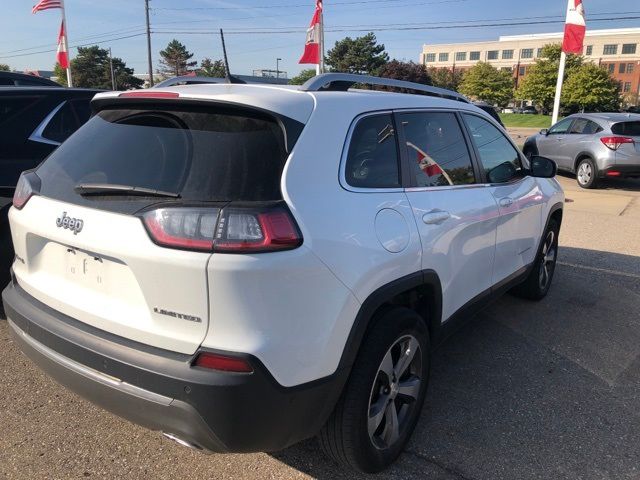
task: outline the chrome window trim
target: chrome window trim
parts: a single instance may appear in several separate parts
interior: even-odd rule
[[[363,119],[375,116],[388,115],[393,116],[393,110],[382,110],[380,111],[367,112],[357,116],[352,122],[345,141],[341,157],[339,172],[339,182],[341,187],[348,191],[356,193],[403,193],[405,189],[401,186],[399,187],[379,188],[368,188],[351,186],[346,179],[346,164],[352,137],[356,127]],[[398,151],[398,173],[401,178],[401,158]],[[397,146],[397,130],[395,134]],[[402,179],[400,178],[401,184]]]
[[[51,140],[43,136],[44,131],[53,118],[58,112],[66,103],[67,101],[65,100],[53,109],[43,120],[29,137],[28,140],[41,143],[58,146],[61,145],[61,142]]]

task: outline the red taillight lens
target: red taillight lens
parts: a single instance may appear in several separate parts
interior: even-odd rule
[[[617,150],[621,145],[626,144],[635,144],[633,138],[627,137],[613,136],[608,137],[601,137],[601,142],[611,150]]]
[[[13,206],[18,209],[22,209],[33,195],[34,191],[30,183],[23,173],[20,177],[15,190],[13,198]]]
[[[145,91],[132,91],[130,92],[125,92],[118,95],[118,97],[131,98],[178,98],[180,93],[172,92],[167,92]]]
[[[187,208],[177,207],[175,208],[163,208],[147,212],[143,216],[144,223],[153,241],[162,246],[189,250],[212,251],[215,228],[219,212],[218,208]]]
[[[202,352],[197,357],[193,365],[200,367],[228,372],[245,373],[252,373],[253,369],[249,363],[245,360],[240,358],[207,352]]]
[[[216,231],[214,252],[243,253],[285,250],[298,247],[302,242],[302,237],[291,214],[283,208],[276,208],[262,211],[258,210],[233,208],[226,208],[222,211]]]

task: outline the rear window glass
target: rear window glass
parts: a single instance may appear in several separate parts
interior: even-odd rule
[[[612,133],[619,135],[636,136],[640,136],[640,121],[633,121],[629,122],[625,122],[617,123],[612,126]]]
[[[56,150],[37,171],[42,181],[42,195],[65,200],[75,197],[74,187],[81,183],[113,184],[140,187],[179,194],[184,200],[205,201],[224,201],[231,200],[264,201],[281,199],[280,178],[287,157],[284,134],[278,123],[267,116],[247,111],[231,110],[162,110],[110,109],[98,113]]]

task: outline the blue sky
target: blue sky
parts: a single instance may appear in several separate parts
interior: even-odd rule
[[[373,30],[392,58],[417,61],[423,43],[456,42],[496,39],[500,35],[561,31],[562,24],[533,24],[537,21],[556,20],[564,15],[567,0],[368,0],[325,0],[326,45],[329,49],[340,37],[364,35],[366,29]],[[276,58],[281,58],[280,67],[292,76],[305,67],[297,64],[304,42],[306,28],[313,11],[314,0],[151,0],[151,10],[153,60],[156,68],[160,50],[174,37],[184,43],[198,61],[205,57],[222,58],[219,36],[200,31],[224,29],[232,72],[242,74],[250,73],[253,69],[276,68]],[[111,47],[115,56],[123,58],[138,73],[146,73],[146,40],[144,34],[144,0],[66,0],[70,46],[99,42],[102,47]],[[7,63],[14,69],[52,69],[56,53],[25,54],[55,48],[60,19],[59,10],[50,10],[31,15],[31,7],[38,0],[2,0],[3,12],[0,21],[0,63]],[[620,21],[598,22],[594,18],[617,16],[622,12],[637,12],[627,15],[640,17],[640,3],[636,0],[584,0],[589,28],[640,27],[640,19]],[[509,19],[522,25],[473,28],[451,28],[444,22],[495,21]],[[431,28],[408,30],[382,30],[388,28],[422,26],[426,24]],[[264,34],[256,32],[275,29],[281,32]],[[607,13],[614,4],[614,14]],[[331,28],[343,31],[330,32]]]

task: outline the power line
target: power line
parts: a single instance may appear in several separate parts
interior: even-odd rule
[[[525,21],[506,23],[460,24],[451,24],[443,25],[442,23],[434,24],[418,24],[414,25],[400,24],[404,26],[373,26],[359,25],[352,28],[348,26],[342,27],[327,27],[325,31],[335,33],[339,32],[370,31],[405,31],[449,29],[453,28],[462,29],[496,27],[511,27],[527,25],[564,24],[566,20],[548,20],[532,21],[528,19]],[[289,30],[264,29],[262,30],[239,30],[225,29],[229,34],[238,35],[261,34],[297,34],[307,30],[301,27],[285,27]],[[209,34],[220,34],[213,30],[154,30],[153,33],[162,34],[179,34],[186,35]],[[615,17],[594,19],[590,22],[605,22],[627,20],[635,20],[640,19],[640,16],[632,16],[630,17]]]
[[[167,11],[222,10],[247,10],[262,9],[285,8],[311,8],[309,3],[303,4],[281,4],[257,6],[244,6],[222,7],[154,7],[153,10],[160,11]],[[325,3],[326,7],[370,4],[374,3],[379,4],[392,3],[397,4],[406,0],[353,0],[351,1]],[[440,0],[422,3],[425,4],[433,4],[452,3],[465,2],[470,0]]]
[[[70,48],[76,48],[97,45],[110,42],[141,36],[147,34],[144,32],[136,34],[112,38],[101,41],[82,44],[78,44],[70,46]],[[18,57],[29,56],[44,53],[48,53],[57,51],[57,49],[53,49],[43,50],[35,52],[32,52],[14,55],[2,56],[0,54],[0,58],[13,58]]]

